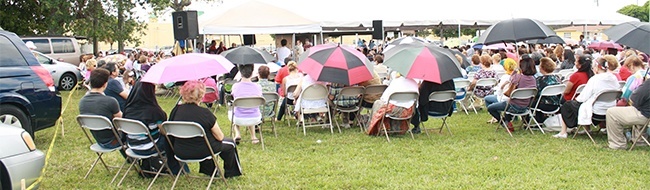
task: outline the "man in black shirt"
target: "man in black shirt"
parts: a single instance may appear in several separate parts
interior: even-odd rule
[[[104,94],[104,90],[106,89],[110,74],[108,70],[101,68],[92,71],[90,77],[90,83],[91,89],[89,93],[82,97],[79,103],[79,110],[80,114],[89,115],[96,115],[103,116],[111,120],[116,117],[123,117],[117,100]],[[117,140],[112,131],[108,130],[104,130],[100,131],[90,131],[100,146],[104,148],[115,148],[120,146],[120,144]]]
[[[637,88],[630,97],[630,99],[632,106],[608,108],[606,115],[607,133],[608,136],[609,148],[614,149],[626,149],[627,147],[626,139],[624,133],[625,126],[638,125],[644,125],[650,117],[650,82],[646,81]],[[636,140],[636,137],[631,137],[635,140]]]

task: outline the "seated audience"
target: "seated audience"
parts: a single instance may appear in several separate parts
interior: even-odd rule
[[[414,126],[412,132],[416,134],[421,132],[419,125],[423,122],[427,121],[429,115],[433,116],[437,116],[446,115],[451,116],[453,112],[452,106],[455,102],[453,100],[446,102],[429,102],[429,95],[434,92],[451,90],[455,90],[454,81],[450,80],[439,84],[427,81],[422,82],[419,87],[419,100],[417,111],[416,109],[415,114],[411,120],[411,122]]]
[[[534,102],[537,103],[539,99],[539,105],[537,105],[537,108],[544,111],[552,111],[557,109],[560,105],[561,96],[545,97],[540,97],[543,89],[549,86],[561,84],[561,80],[558,75],[553,74],[556,67],[555,63],[551,58],[545,57],[540,60],[539,71],[543,75],[537,78],[537,89],[538,91]],[[540,112],[535,112],[535,120],[539,123],[543,122],[547,118],[546,115]],[[531,105],[534,107],[535,105]]]
[[[106,69],[99,68],[92,71],[89,76],[90,90],[87,94],[82,97],[79,103],[79,113],[85,115],[97,115],[105,117],[112,121],[113,118],[122,118],[122,113],[119,108],[119,104],[114,98],[104,95],[104,90],[106,89],[110,74]],[[92,136],[94,137],[98,145],[103,148],[112,149],[120,146],[119,142],[112,131],[108,130],[103,130],[101,131],[91,131]],[[122,138],[123,142],[126,139]]]
[[[368,135],[374,135],[378,134],[381,128],[380,122],[386,113],[398,117],[403,117],[412,115],[415,108],[413,107],[415,100],[411,101],[400,101],[392,100],[389,102],[389,96],[396,92],[417,92],[419,91],[417,82],[415,80],[403,77],[398,74],[396,78],[392,80],[392,81],[379,100],[374,102],[371,114],[372,117],[366,131]],[[385,119],[384,122],[388,131],[402,131],[402,134],[408,130],[409,130],[409,124],[405,121],[392,121],[389,119]]]
[[[625,129],[633,125],[644,125],[650,118],[650,92],[650,82],[646,81],[634,91],[630,97],[631,106],[619,107],[612,107],[606,110],[606,119],[608,143],[608,147],[612,149],[627,149],[627,143],[625,135],[624,136]],[[636,140],[634,136],[632,140]]]
[[[239,127],[242,126],[248,126],[251,134],[251,139],[253,144],[259,143],[259,140],[256,136],[255,131],[253,128],[262,118],[262,116],[259,108],[243,108],[235,107],[233,116],[235,121],[235,139],[237,143],[241,139]],[[234,84],[232,88],[232,95],[234,99],[246,97],[262,97],[262,91],[261,87],[257,84],[252,82],[251,79],[254,67],[254,66],[250,64],[248,65],[239,65],[239,71],[243,77],[240,82]]]
[[[269,67],[265,66],[260,66],[258,69],[259,81],[258,79],[257,84],[262,87],[262,92],[270,92],[274,93],[277,92],[276,85],[275,83],[268,80],[269,74],[270,76],[270,71]],[[273,110],[273,102],[268,102],[262,109],[262,115],[263,117],[267,116],[272,115],[275,110]]]

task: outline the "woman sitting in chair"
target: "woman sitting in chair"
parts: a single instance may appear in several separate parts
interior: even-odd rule
[[[565,102],[560,108],[562,129],[559,133],[552,136],[555,138],[567,138],[567,128],[573,128],[579,125],[588,125],[592,124],[592,116],[604,120],[607,109],[615,106],[615,102],[594,102],[596,99],[599,93],[608,90],[617,90],[620,86],[616,77],[613,73],[609,72],[607,68],[615,65],[608,64],[604,59],[600,59],[592,66],[592,57],[589,55],[582,55],[578,61],[579,69],[582,70],[586,67],[597,74],[589,79],[581,93],[573,100]]]
[[[269,67],[265,66],[260,66],[258,70],[259,78],[257,82],[257,84],[262,87],[261,88],[264,93],[269,92],[277,92],[276,85],[275,83],[268,80],[269,74],[270,76],[270,71]],[[273,110],[273,102],[268,102],[264,107],[263,105],[262,114],[265,117],[272,115],[275,110]]]
[[[220,128],[215,117],[210,110],[200,106],[201,100],[205,92],[205,85],[198,81],[188,81],[181,87],[180,92],[184,103],[176,106],[171,112],[170,117],[170,121],[182,121],[195,122],[201,125],[214,152],[220,152],[219,156],[224,160],[224,176],[228,178],[242,175],[241,168],[238,157],[237,149],[233,139],[225,138],[224,134]],[[185,159],[199,159],[207,157],[211,154],[207,146],[199,146],[206,142],[201,138],[194,138],[192,139],[176,139],[173,143],[176,156]],[[210,176],[215,168],[214,161],[207,160],[200,163],[200,168],[199,172]]]
[[[415,100],[402,102],[395,101],[393,100],[389,102],[390,95],[396,92],[419,92],[417,81],[403,77],[398,74],[396,78],[392,80],[390,84],[384,92],[380,99],[374,102],[371,115],[372,117],[366,131],[368,135],[374,135],[378,134],[381,128],[381,122],[383,117],[387,114],[399,117],[405,117],[413,114]],[[401,121],[391,122],[390,119],[384,119],[384,123],[389,131],[401,131],[402,134],[409,130],[409,123],[406,121]]]
[[[233,110],[233,118],[235,125],[234,132],[235,130],[235,141],[238,142],[242,139],[241,138],[239,127],[242,126],[248,126],[251,134],[251,140],[253,144],[259,143],[259,139],[256,136],[255,131],[253,127],[261,121],[262,117],[261,112],[259,108],[242,108],[234,107]],[[262,88],[257,84],[252,82],[251,79],[254,67],[251,63],[248,65],[240,65],[239,68],[242,78],[240,82],[234,84],[232,88],[232,95],[234,99],[246,97],[263,97]]]
[[[556,110],[560,105],[560,101],[561,97],[557,96],[549,97],[550,96],[540,97],[540,96],[544,88],[548,86],[556,85],[561,84],[561,78],[553,73],[556,67],[556,63],[549,58],[545,57],[540,60],[539,71],[543,75],[537,78],[537,93],[536,97],[534,104],[541,98],[539,102],[538,109],[540,109],[547,112]],[[537,122],[543,122],[547,118],[545,114],[541,112],[536,112],[534,117]]]
[[[125,109],[123,117],[129,119],[138,120],[147,126],[154,141],[153,143],[147,136],[135,135],[127,135],[127,143],[129,147],[134,153],[144,155],[152,154],[157,152],[156,148],[157,147],[159,151],[165,151],[167,163],[172,172],[176,174],[179,171],[180,165],[177,160],[173,156],[173,151],[165,139],[165,136],[160,134],[159,127],[161,123],[167,120],[167,115],[158,104],[155,95],[155,85],[147,82],[137,82],[126,101]],[[154,147],[154,143],[155,141],[156,147]]]
[[[304,75],[301,79],[297,86],[295,90],[292,94],[296,101],[295,108],[294,106],[294,111],[296,114],[296,118],[299,118],[301,107],[308,109],[313,109],[326,107],[328,103],[326,99],[320,100],[300,100],[299,97],[303,91],[313,84],[323,84],[315,80],[309,75]],[[305,115],[305,119],[310,119],[313,121],[306,121],[309,122],[314,122],[321,119],[321,117],[318,117],[318,114],[311,114]],[[304,120],[300,122],[305,122]]]

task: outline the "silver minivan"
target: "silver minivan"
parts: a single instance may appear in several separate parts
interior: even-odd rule
[[[75,37],[20,37],[25,42],[32,41],[37,49],[35,50],[52,58],[76,65],[79,65],[80,61],[80,56],[86,53],[79,43]]]

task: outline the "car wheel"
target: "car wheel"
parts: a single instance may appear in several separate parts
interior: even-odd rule
[[[73,74],[67,73],[66,73],[62,75],[59,81],[59,87],[63,90],[68,91],[73,89],[71,88],[74,88],[77,82],[76,78]]]
[[[22,128],[34,137],[34,133],[31,127],[31,124],[29,119],[25,113],[22,110],[15,106],[11,105],[0,105],[0,123],[2,123],[17,127]]]

